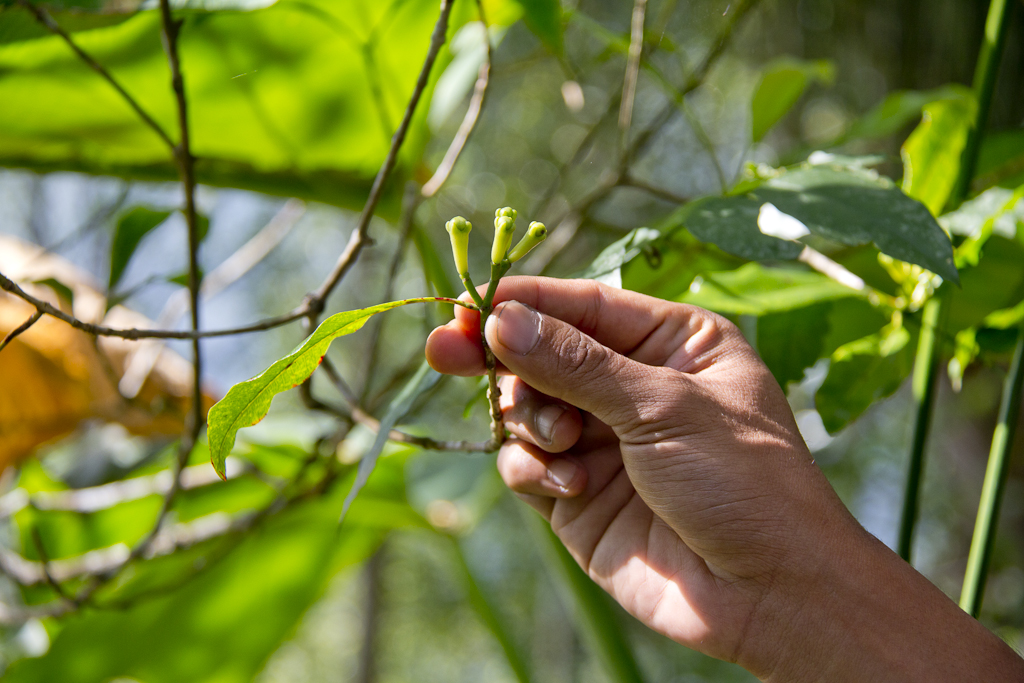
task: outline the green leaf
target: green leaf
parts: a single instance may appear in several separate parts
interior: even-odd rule
[[[910,373],[913,365],[913,347],[910,333],[903,327],[888,326],[880,332],[843,345],[832,354],[828,375],[816,395],[816,407],[827,430],[834,434],[861,415],[872,404],[896,391]]]
[[[950,300],[944,327],[951,335],[961,329],[979,325],[985,316],[994,311],[1015,305],[1024,295],[1024,244],[995,235],[988,240],[976,267],[966,268],[963,272],[961,287],[950,292]]]
[[[920,200],[936,217],[942,213],[952,191],[960,166],[960,159],[968,134],[976,116],[977,104],[970,91],[965,91],[960,97],[936,101],[924,107],[922,121],[902,146],[901,150],[904,166],[902,189],[907,195]]]
[[[1019,230],[1018,226],[1024,223],[1024,184],[1013,192],[997,187],[990,189],[970,202],[961,205],[961,210],[945,216],[944,226],[952,232],[962,230],[969,236],[956,248],[956,262],[958,267],[975,266],[979,263],[984,246],[993,235],[999,235],[1013,241]]]
[[[782,212],[802,222],[812,234],[849,246],[873,243],[883,252],[895,258],[922,266],[955,283],[958,279],[950,241],[926,207],[902,193],[891,181],[867,169],[805,164],[761,181],[744,183],[743,194],[699,200],[690,206],[683,223],[698,239],[711,242],[728,252],[753,260],[794,260],[803,248],[801,244],[763,234],[758,227],[759,212],[764,204],[771,203]]]
[[[413,91],[438,14],[437,1],[417,0],[366,3],[361,0],[282,0],[270,7],[248,12],[184,12],[180,43],[198,182],[318,200],[341,206],[361,206]],[[139,118],[106,81],[87,67],[58,36],[47,36],[0,47],[0,165],[41,171],[68,170],[146,180],[178,180],[170,149]],[[119,24],[77,33],[74,40],[108,70],[175,141],[178,137],[175,101],[168,80],[166,57],[161,46],[159,12],[141,10]],[[425,118],[433,84],[450,55],[443,51],[417,110],[399,161],[399,172],[407,172],[420,157],[427,138]]]
[[[811,366],[823,355],[825,339],[829,331],[829,314],[831,305],[827,303],[817,303],[805,307],[761,316],[757,321],[757,351],[780,385],[784,390],[789,382],[802,380],[806,368]]]
[[[713,245],[702,243],[684,229],[678,229],[649,245],[641,253],[644,258],[632,258],[621,268],[623,288],[665,299],[676,299],[688,291],[695,278],[704,273],[713,273],[732,270],[742,265],[745,261],[722,251]]]
[[[356,477],[343,505],[340,522],[345,518],[350,506],[365,484],[376,465],[379,456],[388,441],[390,433],[398,421],[407,414],[416,398],[434,386],[441,379],[441,374],[432,369],[425,360],[417,371],[393,400],[380,421],[376,436],[371,446],[362,456],[359,462]]]
[[[273,364],[265,371],[256,377],[233,386],[222,399],[211,408],[208,415],[208,439],[212,464],[220,476],[224,477],[225,460],[234,444],[237,430],[256,424],[267,415],[273,396],[299,385],[311,376],[322,360],[333,340],[359,330],[372,315],[411,303],[437,301],[434,296],[390,302],[362,309],[338,313],[324,320],[308,339],[291,353]]]
[[[515,0],[523,9],[523,20],[527,27],[554,53],[559,56],[563,51],[563,31],[562,12],[560,0]]]
[[[1011,189],[1024,183],[1024,129],[1019,128],[1014,130],[987,132],[983,138],[976,169],[975,182],[984,188],[996,185]]]
[[[810,83],[815,82],[831,85],[835,77],[835,66],[827,60],[805,61],[785,56],[772,62],[765,71],[754,93],[751,104],[752,120],[752,140],[758,143],[772,127],[795,105]]]
[[[172,212],[166,211],[156,211],[140,206],[132,209],[120,218],[115,229],[111,247],[108,283],[108,288],[113,290],[118,283],[133,254],[144,237],[168,218]]]
[[[791,268],[768,268],[755,263],[749,263],[735,270],[699,276],[679,301],[695,305],[728,315],[763,315],[795,310],[814,304],[846,297],[861,296],[860,292],[840,284],[815,271]]]
[[[887,137],[900,132],[903,128],[919,118],[923,107],[931,102],[959,97],[965,90],[961,85],[950,85],[927,91],[915,91],[903,90],[890,93],[877,105],[862,117],[853,123],[837,144],[851,140],[865,138],[869,139]]]
[[[633,230],[624,237],[605,248],[584,271],[577,276],[578,278],[595,279],[603,281],[616,280],[621,283],[621,267],[642,253],[661,238],[660,231],[650,228],[642,227]]]

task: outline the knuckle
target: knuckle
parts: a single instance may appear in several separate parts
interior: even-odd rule
[[[560,368],[565,374],[584,380],[599,373],[607,360],[607,355],[600,346],[583,337],[578,331],[570,329],[557,340],[555,348],[559,361]]]

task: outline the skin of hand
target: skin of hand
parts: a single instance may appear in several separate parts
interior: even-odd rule
[[[781,388],[733,324],[714,313],[584,281],[509,276],[501,280],[484,333],[502,372],[502,410],[511,437],[501,449],[497,466],[507,485],[542,515],[590,577],[646,625],[688,647],[743,666],[765,681],[997,680],[988,674],[1011,674],[1024,681],[1024,663],[1005,645],[859,526],[835,494],[805,446]],[[457,307],[455,320],[431,333],[425,353],[434,369],[458,376],[484,373],[478,313]]]

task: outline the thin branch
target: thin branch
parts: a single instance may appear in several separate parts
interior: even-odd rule
[[[19,487],[0,497],[0,520],[5,519],[28,507],[44,511],[59,511],[86,514],[108,509],[120,504],[158,494],[163,495],[172,488],[173,472],[167,468],[155,474],[116,481],[92,487],[59,491],[41,491],[31,494]],[[181,473],[181,490],[191,490],[219,483],[220,479],[208,464],[186,467]],[[226,478],[230,480],[249,473],[255,473],[262,478],[266,476],[249,463],[245,463],[231,456],[226,462]]]
[[[683,87],[679,91],[681,96],[685,96],[703,84],[711,68],[723,53],[740,21],[758,4],[759,0],[743,0],[736,9],[716,38],[715,43],[697,67],[690,75]],[[653,137],[672,117],[674,113],[675,103],[670,101],[656,116],[652,124],[633,141],[626,156],[627,160],[633,158],[639,153],[642,153],[650,143]]]
[[[625,146],[631,121],[643,50],[644,29],[647,0],[635,0],[632,14],[631,29],[631,36],[623,85],[619,115],[619,126],[621,134],[621,144]]]
[[[7,334],[0,343],[0,351],[2,351],[10,342],[33,326],[44,314],[38,310],[27,319],[27,320]]]
[[[184,192],[185,206],[184,212],[188,235],[189,268],[188,287],[189,285],[192,331],[200,330],[199,303],[200,276],[198,260],[199,236],[195,198],[194,158],[191,153],[187,102],[178,51],[178,39],[183,20],[176,20],[172,17],[169,0],[160,0],[161,34],[171,73],[171,83],[176,99],[181,142],[173,150]],[[200,339],[196,336],[192,341],[193,361],[192,410],[179,444],[172,485],[165,495],[159,512],[151,530],[131,551],[127,559],[110,572],[110,578],[116,577],[133,560],[147,555],[159,537],[165,520],[181,485],[181,476],[198,438],[205,420],[201,382],[202,362]],[[81,592],[86,597],[96,590],[99,584],[95,581]]]
[[[447,180],[476,125],[486,97],[492,64],[492,48],[482,1],[477,0],[478,11],[483,28],[486,51],[485,58],[479,69],[472,97],[466,114],[442,161],[433,175],[421,189],[422,196],[426,198],[434,196]]]
[[[123,542],[114,545],[89,551],[81,555],[44,562],[31,561],[5,548],[0,549],[0,565],[5,573],[22,586],[27,586],[83,578],[90,578],[107,580],[133,559],[131,552]],[[180,523],[163,528],[140,556],[146,559],[162,556],[230,532],[242,524],[254,513],[242,514],[233,518],[224,512],[216,512],[185,523]],[[82,604],[83,598],[79,596],[64,596],[69,601],[75,604]]]
[[[106,69],[76,44],[69,34],[62,29],[43,7],[32,3],[27,0],[17,0],[18,4],[33,14],[37,20],[53,33],[61,37],[83,62],[108,82],[121,96],[129,106],[133,109],[143,122],[155,132],[167,146],[173,150],[176,146],[167,133],[120,84]]]
[[[627,173],[618,183],[622,186],[635,188],[645,192],[664,201],[680,205],[688,203],[690,199],[674,193],[666,189],[652,185]]]
[[[301,306],[287,313],[260,321],[243,327],[207,331],[146,329],[134,328],[113,328],[86,322],[66,313],[47,302],[29,294],[0,272],[0,288],[36,307],[38,311],[63,321],[75,328],[96,336],[111,336],[130,340],[149,339],[192,339],[243,334],[271,329],[295,321],[308,315],[309,308]]]
[[[373,182],[369,196],[350,239],[332,271],[316,291],[307,296],[305,307],[310,311],[307,316],[312,324],[323,309],[326,299],[355,262],[361,251],[369,241],[368,232],[370,222],[382,195],[384,186],[397,162],[398,154],[406,136],[417,105],[425,91],[432,68],[445,41],[450,16],[453,4],[452,0],[441,0],[440,14],[433,31],[427,55],[402,120],[392,139],[391,146],[386,157]]]

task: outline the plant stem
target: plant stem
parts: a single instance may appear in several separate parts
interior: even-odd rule
[[[1008,25],[1007,0],[992,0],[989,8],[984,37],[978,59],[972,87],[977,98],[978,105],[975,123],[969,130],[956,180],[947,208],[956,210],[966,197],[975,168],[990,107]],[[934,335],[926,335],[923,330],[919,342],[914,371],[915,426],[904,499],[904,514],[901,522],[900,539],[901,555],[909,561],[919,496],[920,474],[923,470],[928,428],[934,405],[934,385],[937,375],[936,369],[941,346],[935,342]],[[937,297],[926,304],[925,317],[933,316],[940,321],[944,313],[946,297]],[[937,309],[931,312],[927,309],[933,306]],[[920,382],[921,392],[916,391]]]
[[[936,329],[942,316],[944,296],[940,295],[929,300],[924,306],[920,333],[912,379],[912,394],[916,410],[911,455],[909,463],[897,549],[900,556],[910,562],[914,529],[917,517],[921,480],[924,464],[924,449],[933,411],[935,386],[939,363]]]
[[[491,428],[492,437],[489,443],[495,450],[501,446],[505,439],[505,431],[500,403],[501,392],[498,383],[496,371],[496,359],[486,340],[485,327],[487,319],[493,310],[493,299],[498,283],[503,275],[507,272],[511,264],[506,260],[496,264],[492,263],[491,270],[491,276],[488,288],[479,307],[480,311],[480,334],[485,357],[485,364],[488,380],[487,396],[490,410]]]
[[[1009,24],[1008,0],[991,0],[986,21],[984,36],[977,63],[972,86],[977,98],[977,116],[975,124],[969,131],[962,155],[960,170],[949,201],[949,209],[955,209],[967,196],[974,173],[979,154],[981,141],[990,111],[994,90]]]
[[[1021,405],[1021,395],[1024,388],[1024,322],[1019,329],[1013,360],[1004,383],[998,421],[994,432],[960,600],[960,607],[976,618],[981,607],[985,582],[994,543],[1000,503],[1004,492],[1010,454]]]

